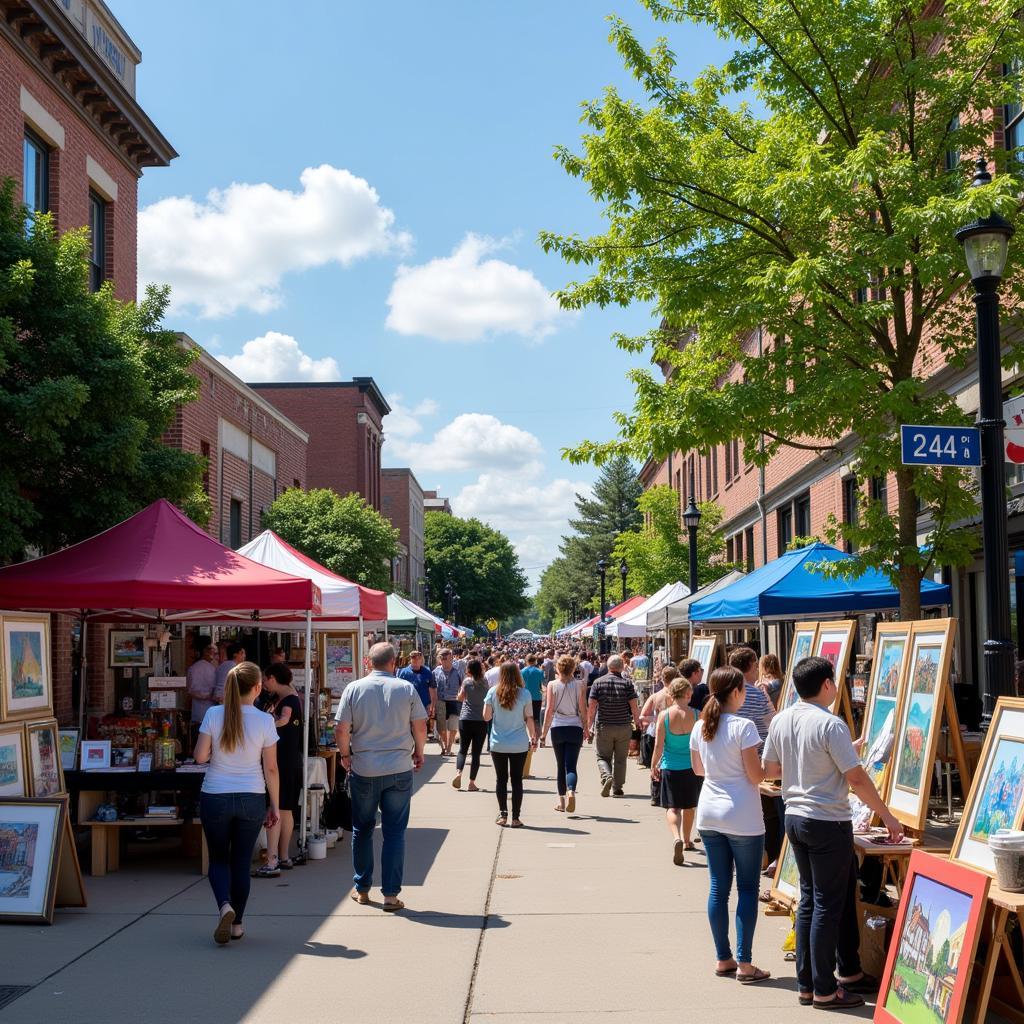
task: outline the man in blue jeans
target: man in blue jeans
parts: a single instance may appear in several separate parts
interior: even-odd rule
[[[882,800],[862,765],[845,722],[830,711],[838,695],[832,664],[823,657],[804,658],[793,669],[793,683],[801,700],[772,719],[763,750],[765,778],[782,780],[786,832],[800,873],[800,898],[795,927],[799,1003],[826,1009],[844,1009],[864,1005],[863,995],[877,992],[880,983],[862,970],[859,954],[859,930],[856,912],[857,869],[849,794],[851,790],[882,820],[893,843],[902,840],[902,829]]]
[[[352,840],[355,890],[351,898],[363,905],[368,905],[374,870],[373,836],[378,809],[381,815],[382,843],[381,885],[385,911],[395,912],[405,907],[399,897],[404,869],[405,835],[409,820],[413,773],[423,766],[427,715],[420,696],[412,683],[395,678],[396,651],[389,643],[378,643],[371,648],[369,655],[372,668],[370,675],[351,684],[344,690],[337,713],[335,735],[342,765],[349,772],[353,828]]]

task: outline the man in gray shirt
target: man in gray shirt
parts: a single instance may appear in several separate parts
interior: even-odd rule
[[[419,694],[411,683],[395,678],[396,651],[389,643],[377,643],[368,653],[373,670],[370,675],[346,686],[336,716],[336,739],[342,765],[350,774],[353,828],[352,839],[355,889],[352,899],[367,906],[374,873],[373,837],[378,809],[381,815],[382,847],[381,877],[385,911],[399,911],[405,906],[399,898],[404,868],[405,837],[410,811],[413,772],[423,767],[427,715]]]
[[[799,1000],[802,1005],[825,1004],[838,1009],[863,1005],[862,993],[877,992],[879,981],[863,972],[859,955],[859,930],[856,911],[857,869],[849,795],[850,789],[884,822],[893,843],[902,840],[902,828],[885,805],[862,765],[845,722],[830,712],[838,694],[832,666],[826,658],[812,657],[801,660],[793,669],[793,682],[801,700],[772,719],[763,749],[765,778],[782,779],[786,833],[799,870],[801,892],[795,927]]]

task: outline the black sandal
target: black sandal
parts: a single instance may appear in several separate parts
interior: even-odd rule
[[[508,823],[507,815],[499,815],[496,820],[496,824],[500,827],[507,827]]]
[[[838,1010],[854,1008],[864,1005],[865,1000],[860,995],[848,992],[843,988],[839,988],[836,993],[834,999],[826,1001],[813,1001],[814,1008],[825,1010]]]
[[[520,819],[513,819],[510,828],[523,828],[524,826]]]

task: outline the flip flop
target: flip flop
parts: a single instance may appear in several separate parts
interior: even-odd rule
[[[383,905],[383,911],[392,913],[405,909],[405,904],[401,900],[397,900],[392,903],[385,902]]]
[[[733,967],[722,970],[715,969],[715,977],[728,977],[736,974],[738,969],[735,965]]]
[[[510,827],[515,829],[516,828],[523,828],[524,826],[523,822],[518,819],[513,819]]]
[[[862,996],[852,993],[846,992],[842,987],[837,992],[834,1000],[824,1001],[813,1000],[813,1008],[824,1010],[840,1010],[862,1006],[865,1002]]]
[[[677,866],[683,865],[685,862],[684,849],[684,844],[682,840],[675,840],[673,846],[673,863]]]
[[[214,933],[214,938],[216,943],[223,945],[229,942],[231,937],[230,930],[235,918],[235,912],[229,904],[222,908],[221,915]]]
[[[567,799],[566,809],[567,813],[573,813],[576,808],[576,798],[574,793],[570,793]]]
[[[368,893],[356,891],[353,891],[350,898],[359,905],[370,905],[371,901]]]
[[[458,790],[461,790],[462,784],[462,778],[460,774],[457,774],[452,781],[452,787]]]
[[[500,827],[507,827],[508,822],[507,815],[499,815],[496,820],[496,824]]]
[[[757,967],[752,973],[744,974],[737,973],[737,979],[740,984],[749,985],[758,983],[769,979],[771,976],[770,972],[764,971]]]

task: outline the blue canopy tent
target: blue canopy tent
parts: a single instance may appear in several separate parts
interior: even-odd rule
[[[823,543],[816,544],[788,552],[750,573],[736,582],[692,603],[689,608],[690,622],[745,623],[806,617],[814,618],[899,608],[899,593],[883,572],[871,569],[855,579],[830,578],[810,568],[819,563],[852,560],[852,556]],[[921,585],[922,606],[929,607],[948,605],[951,600],[950,587],[925,579]]]

